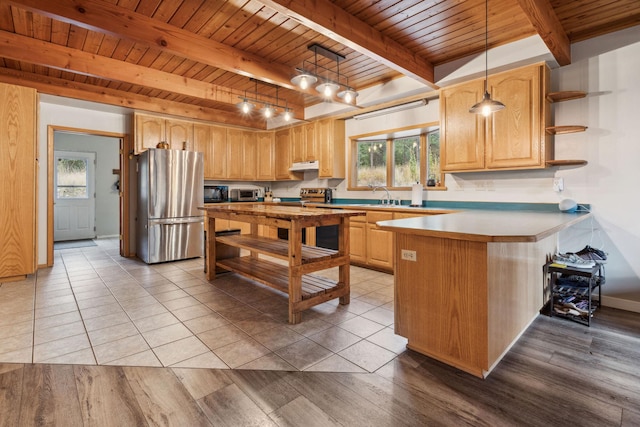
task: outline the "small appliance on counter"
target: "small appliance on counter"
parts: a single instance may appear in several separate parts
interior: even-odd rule
[[[220,185],[204,185],[204,203],[216,203],[227,202],[229,198],[228,191],[228,186]]]
[[[253,202],[258,201],[259,195],[259,190],[255,189],[243,189],[239,188],[237,189],[233,189],[229,190],[229,200],[235,202]]]

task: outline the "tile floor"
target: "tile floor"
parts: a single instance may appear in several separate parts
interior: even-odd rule
[[[56,250],[54,267],[40,270],[37,275],[20,282],[0,283],[0,363],[45,363],[247,369],[349,372],[374,372],[404,351],[407,341],[393,333],[393,276],[357,267],[351,267],[351,303],[342,307],[335,300],[304,311],[302,323],[295,325],[288,324],[286,295],[233,274],[222,275],[210,283],[205,280],[202,259],[152,265],[119,257],[116,239],[103,239],[94,247]],[[335,268],[321,273],[333,276],[338,275]]]

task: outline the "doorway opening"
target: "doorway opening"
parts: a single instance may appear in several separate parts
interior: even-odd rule
[[[130,256],[129,241],[129,163],[128,158],[129,144],[128,135],[85,129],[72,128],[50,125],[48,129],[47,148],[48,156],[47,193],[47,266],[53,266],[54,242],[101,238],[119,238],[120,256]]]

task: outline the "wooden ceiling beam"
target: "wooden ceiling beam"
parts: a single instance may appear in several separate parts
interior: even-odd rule
[[[92,76],[146,87],[229,105],[236,105],[244,92],[221,86],[117,60],[16,34],[0,30],[0,49],[3,57],[88,76]],[[292,110],[300,112],[305,109],[300,105],[290,104]]]
[[[239,114],[226,111],[202,107],[140,95],[122,91],[42,75],[4,68],[0,68],[0,81],[7,83],[34,88],[40,93],[116,106],[127,108],[134,110],[140,110],[229,125],[266,130],[266,121],[262,119],[246,118]]]
[[[5,0],[8,4],[89,30],[139,43],[185,58],[248,77],[250,77],[286,88],[316,96],[316,92],[309,89],[304,91],[289,82],[295,71],[288,65],[268,61],[257,55],[234,48],[204,37],[124,8],[102,1],[85,0],[81,2],[72,0]]]
[[[571,44],[568,36],[566,33],[549,0],[517,0],[520,6],[537,32],[544,42],[560,66],[569,65],[571,62]]]
[[[263,4],[324,35],[403,74],[435,89],[434,80],[434,66],[428,61],[354,16],[327,0],[258,0]]]

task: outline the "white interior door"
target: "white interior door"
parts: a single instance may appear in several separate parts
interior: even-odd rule
[[[83,239],[91,239],[96,237],[95,226],[95,153],[81,152],[55,151],[54,196],[54,241],[76,240]]]

